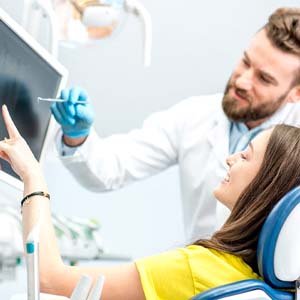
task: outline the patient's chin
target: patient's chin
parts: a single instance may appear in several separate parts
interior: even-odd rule
[[[213,192],[213,194],[217,201],[224,205],[225,206],[229,209],[231,209],[231,205],[230,201],[227,196],[226,198],[226,193],[225,193],[222,185],[219,185]]]
[[[222,188],[220,186],[216,187],[213,191],[213,194],[216,199],[220,202],[223,203],[222,200],[221,194],[222,196],[222,194],[220,190]]]

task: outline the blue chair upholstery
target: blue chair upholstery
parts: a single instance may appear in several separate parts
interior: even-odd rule
[[[246,292],[261,291],[266,295],[265,299],[288,300],[294,300],[294,294],[290,292],[275,290],[262,281],[253,279],[254,280],[244,280],[225,285],[215,288],[211,289],[196,296],[191,299],[211,300],[224,299],[236,295],[241,295],[240,299],[247,299],[241,296]],[[262,299],[261,292],[258,299],[260,300]],[[254,297],[250,299],[255,299]]]
[[[300,252],[300,240],[296,234],[300,228],[300,187],[295,187],[281,199],[273,209],[263,225],[259,238],[257,252],[257,257],[259,272],[264,281],[256,280],[245,280],[217,287],[199,294],[192,298],[192,300],[209,300],[224,299],[228,300],[232,299],[255,300],[269,299],[276,300],[291,300],[295,299],[294,292],[283,291],[283,290],[294,289],[296,281],[300,275],[300,260],[298,256]]]

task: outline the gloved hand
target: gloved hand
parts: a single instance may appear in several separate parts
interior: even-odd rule
[[[51,106],[51,111],[53,115],[57,122],[61,125],[62,129],[64,135],[71,138],[79,138],[83,137],[88,136],[91,127],[94,120],[94,113],[91,106],[88,102],[88,96],[85,91],[78,87],[75,87],[69,90],[67,89],[62,90],[60,98],[68,101],[64,102],[54,102]],[[78,100],[87,102],[85,103],[76,103],[77,99]]]

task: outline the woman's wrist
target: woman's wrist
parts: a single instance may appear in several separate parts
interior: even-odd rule
[[[43,174],[40,166],[39,163],[36,163],[36,165],[32,165],[30,166],[20,174],[21,178],[25,185],[25,183],[34,179],[43,178]]]
[[[21,201],[21,208],[23,208],[24,203],[29,202],[31,199],[32,198],[36,196],[39,196],[47,198],[50,200],[50,194],[44,191],[36,191],[29,194],[26,194],[22,200]]]
[[[31,171],[24,173],[22,178],[24,185],[24,195],[27,194],[34,192],[38,190],[45,191],[43,192],[48,192],[48,188],[45,180],[41,170],[40,171],[40,168],[36,169],[32,169]]]

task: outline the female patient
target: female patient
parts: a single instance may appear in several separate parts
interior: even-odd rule
[[[256,272],[257,268],[256,255],[257,239],[263,223],[269,213],[282,196],[294,187],[300,184],[300,129],[285,125],[280,125],[272,129],[266,130],[255,138],[245,151],[231,156],[227,159],[229,170],[227,175],[214,192],[217,199],[224,204],[231,210],[231,214],[225,225],[208,240],[199,240],[194,245],[139,260],[133,263],[111,267],[75,267],[65,266],[61,259],[53,227],[51,222],[50,201],[44,196],[33,196],[24,202],[22,209],[24,234],[25,239],[38,218],[38,213],[42,215],[42,222],[40,240],[40,274],[41,290],[47,293],[69,296],[77,283],[82,274],[88,274],[96,278],[101,274],[105,275],[106,279],[102,296],[103,300],[121,299],[140,300],[145,299],[152,300],[186,300],[198,293],[216,286],[244,279],[259,278]],[[0,157],[8,161],[24,182],[24,196],[39,191],[48,192],[39,164],[34,157],[26,143],[20,135],[4,106],[1,110],[10,138],[0,142]]]

